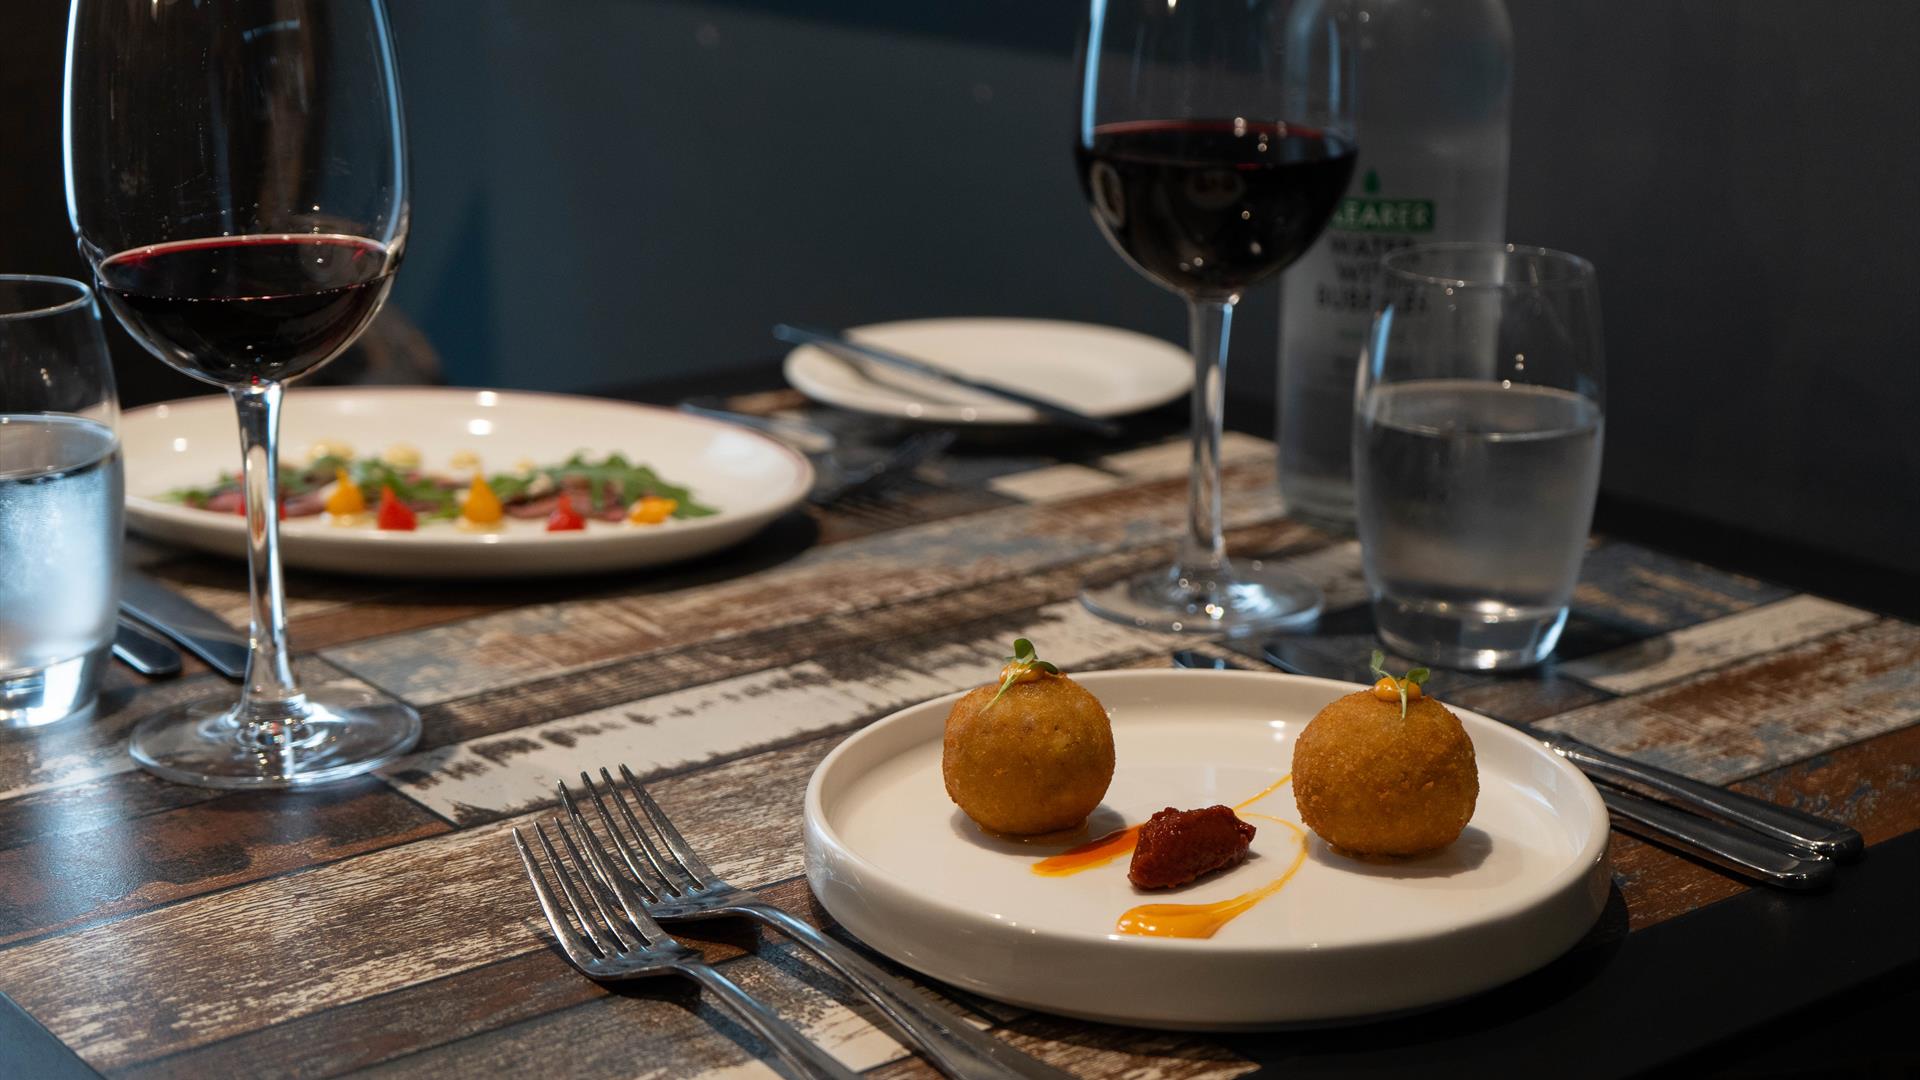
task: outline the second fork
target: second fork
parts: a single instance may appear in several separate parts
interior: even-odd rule
[[[538,822],[533,829],[568,907],[579,923],[570,922],[518,827],[511,834],[541,907],[561,949],[575,967],[597,981],[624,981],[675,972],[695,980],[768,1044],[787,1065],[808,1080],[859,1080],[856,1074],[748,994],[691,949],[670,937],[646,913],[640,899],[607,867],[607,857],[591,830],[580,826],[578,845],[563,821],[554,825],[578,873],[572,875]],[[602,887],[612,892],[611,904],[602,897]]]
[[[580,780],[632,884],[646,897],[648,913],[666,922],[730,916],[746,917],[785,934],[814,954],[868,999],[937,1069],[956,1080],[1070,1080],[1070,1076],[977,1029],[956,1013],[918,995],[914,990],[805,921],[719,878],[690,846],[625,765],[621,765],[619,784],[604,767],[599,774],[619,813],[617,818],[590,775],[583,771]],[[592,831],[564,782],[558,785],[562,804],[578,829]],[[633,811],[636,803],[662,842],[656,845]]]

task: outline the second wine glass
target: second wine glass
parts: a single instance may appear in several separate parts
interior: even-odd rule
[[[201,3],[74,0],[70,20],[64,109],[66,186],[73,229],[111,310],[137,341],[171,366],[228,391],[238,409],[250,572],[251,654],[238,703],[188,703],[151,715],[131,732],[130,753],[141,765],[165,778],[213,787],[284,787],[340,779],[389,762],[416,743],[421,725],[411,707],[354,685],[302,688],[294,678],[286,636],[278,530],[278,426],[284,383],[329,361],[350,345],[379,312],[401,258],[408,230],[406,163],[398,88],[386,15],[380,0],[217,0]]]
[[[1188,517],[1174,566],[1083,591],[1082,599],[1096,614],[1143,628],[1229,636],[1302,625],[1317,617],[1323,600],[1316,585],[1274,568],[1231,563],[1224,550],[1220,458],[1227,352],[1232,310],[1248,289],[1274,278],[1315,242],[1345,189],[1357,152],[1352,120],[1350,48],[1346,9],[1332,0],[1287,0],[1225,4],[1198,0],[1093,0],[1083,52],[1081,110],[1075,156],[1096,223],[1118,252],[1150,280],[1187,298],[1196,378],[1192,398],[1193,445]]]

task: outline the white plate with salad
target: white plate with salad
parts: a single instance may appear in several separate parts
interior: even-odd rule
[[[364,575],[416,578],[566,575],[627,570],[691,558],[742,541],[803,501],[813,482],[811,465],[796,452],[753,431],[676,411],[609,400],[532,392],[433,388],[295,388],[287,393],[281,435],[281,551],[291,567]],[[182,400],[131,410],[121,418],[129,527],[150,537],[237,558],[246,556],[238,432],[233,405],[223,396]]]

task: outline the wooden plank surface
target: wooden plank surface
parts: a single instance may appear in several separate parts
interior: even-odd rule
[[[157,708],[232,695],[232,685],[207,674],[152,685],[118,670],[95,723],[0,739],[0,988],[110,1076],[274,1075],[759,1077],[771,1074],[753,1037],[678,979],[610,990],[577,976],[551,946],[506,833],[552,812],[554,782],[599,765],[630,764],[722,875],[831,930],[802,879],[801,794],[814,766],[847,733],[899,707],[975,684],[1021,634],[1073,669],[1164,666],[1176,640],[1096,621],[1074,599],[1080,585],[1164,564],[1183,526],[1187,446],[1173,438],[1130,449],[983,445],[931,461],[895,491],[793,516],[729,555],[674,569],[591,581],[443,586],[294,575],[289,587],[303,679],[377,685],[421,708],[426,733],[417,752],[374,777],[293,796],[210,792],[167,784],[132,768],[125,733]],[[1446,701],[1502,720],[1567,731],[1610,749],[1854,822],[1876,844],[1920,828],[1920,627],[1604,537],[1590,548],[1557,664],[1517,678],[1439,672],[1432,689]],[[1319,629],[1287,644],[1312,673],[1362,679],[1373,638],[1358,544],[1280,518],[1270,443],[1231,438],[1226,495],[1235,552],[1269,558],[1319,583],[1329,600]],[[777,939],[717,923],[686,939],[857,1068],[889,1080],[932,1075],[830,974]],[[1104,1027],[1027,1012],[923,982],[978,1023],[1080,1076],[1194,1078],[1239,1077],[1255,1067],[1217,1038]],[[1615,917],[1596,933],[1630,934],[1709,907],[1747,886],[1666,848],[1614,834]],[[245,617],[245,587],[235,564],[142,548],[151,570],[235,622]],[[785,392],[733,403],[764,414],[802,407]]]

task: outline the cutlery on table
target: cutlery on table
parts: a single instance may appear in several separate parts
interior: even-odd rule
[[[1602,784],[1595,786],[1616,822],[1624,818],[1626,830],[1660,841],[1677,842],[1708,862],[1787,890],[1811,890],[1830,885],[1838,870],[1835,860],[1781,845],[1749,829],[1730,825]]]
[[[217,616],[137,569],[125,567],[122,574],[120,607],[123,612],[191,652],[228,679],[237,680],[244,678],[249,654],[249,643],[246,635],[235,630]]]
[[[1011,1076],[1031,1080],[1065,1080],[1070,1076],[975,1028],[957,1013],[931,1001],[810,924],[720,879],[689,845],[625,765],[621,765],[619,782],[603,767],[599,785],[583,770],[580,781],[619,857],[625,876],[615,875],[619,887],[637,890],[648,914],[667,922],[729,916],[747,917],[789,936],[833,969],[881,1011],[898,1030],[943,1073],[958,1080],[994,1080]],[[563,781],[558,786],[561,800],[576,830],[592,836],[594,831]],[[641,816],[650,823],[657,842],[641,824]]]
[[[587,976],[602,982],[626,981],[664,974],[683,974],[713,993],[715,999],[761,1038],[801,1076],[826,1080],[856,1080],[858,1076],[705,961],[698,953],[667,934],[648,916],[640,897],[606,866],[606,854],[591,831],[582,827],[578,843],[565,822],[553,822],[572,861],[572,870],[561,860],[540,822],[532,827],[566,904],[565,912],[519,828],[512,829],[513,839],[545,917],[568,960]]]
[[[1840,861],[1858,859],[1865,849],[1862,834],[1847,825],[1610,753],[1563,734],[1540,731],[1529,726],[1524,728],[1589,775],[1614,781],[1637,783],[1713,815],[1766,836],[1799,851]]]
[[[947,448],[956,438],[951,431],[927,431],[915,434],[893,447],[861,455],[844,449],[825,458],[829,467],[823,471],[808,499],[816,505],[826,506],[853,495],[871,495],[910,476],[918,466]]]
[[[782,323],[773,327],[773,337],[790,344],[815,346],[844,359],[865,360],[934,380],[947,385],[961,387],[1025,406],[1062,425],[1110,438],[1118,436],[1124,430],[1117,422],[1087,415],[1014,389],[960,375],[923,360],[862,343],[833,332]]]
[[[1862,845],[1858,832],[1845,825],[1613,755],[1558,733],[1543,732],[1524,724],[1514,724],[1594,778],[1615,783],[1633,781],[1727,819],[1728,824],[1602,784],[1597,788],[1612,813],[1633,823],[1634,830],[1686,846],[1714,864],[1787,889],[1817,889],[1833,880],[1836,859],[1857,857]],[[1176,668],[1236,669],[1229,661],[1182,649],[1172,656]],[[1261,650],[1270,664],[1293,674],[1306,674],[1270,645]]]
[[[765,433],[806,456],[831,455],[838,447],[839,441],[835,433],[824,427],[801,420],[748,414],[725,409],[717,399],[697,397],[681,401],[677,407],[682,412],[747,427]]]
[[[112,655],[141,675],[154,678],[176,677],[182,669],[182,658],[178,650],[125,615],[118,617],[112,648]]]
[[[808,497],[812,504],[825,507],[853,494],[872,494],[912,474],[913,470],[951,445],[955,436],[951,431],[923,431],[889,448],[854,447],[842,443],[832,431],[803,421],[749,415],[724,410],[701,399],[691,399],[679,405],[681,411],[745,426],[769,435],[810,458],[816,468],[816,482]]]

